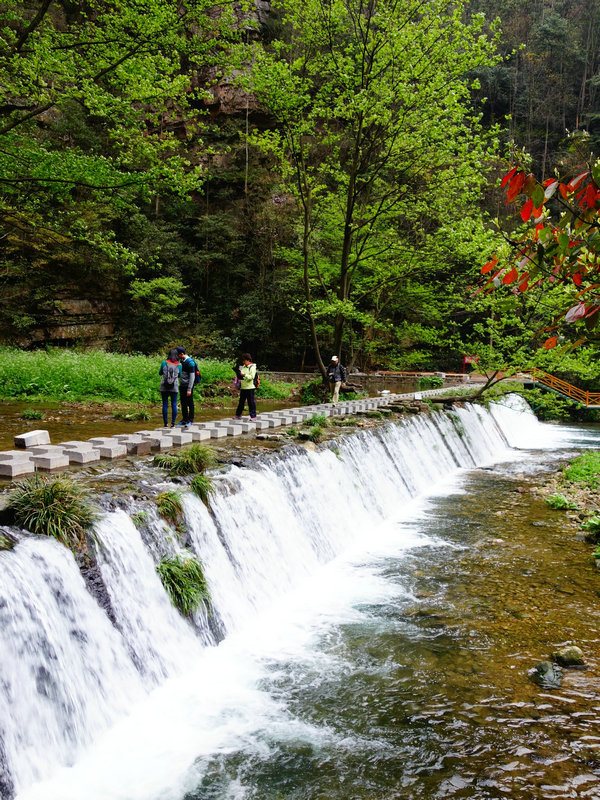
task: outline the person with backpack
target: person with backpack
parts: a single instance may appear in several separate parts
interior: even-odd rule
[[[181,365],[180,380],[180,402],[182,415],[182,419],[177,425],[188,427],[194,422],[194,406],[193,391],[194,387],[200,380],[200,373],[195,360],[188,356],[184,347],[180,346],[176,348]]]
[[[248,408],[251,420],[255,419],[257,414],[256,410],[255,391],[260,382],[256,365],[252,361],[251,355],[245,352],[242,356],[243,364],[237,368],[237,374],[241,379],[240,396],[234,419],[241,420],[246,400],[248,403]]]
[[[175,422],[178,410],[177,405],[177,399],[179,388],[179,379],[181,368],[180,362],[176,348],[172,348],[169,352],[166,359],[162,361],[159,371],[159,375],[161,376],[160,391],[162,399],[162,412],[164,425],[168,426],[168,415],[169,403],[171,406],[171,427],[175,427]]]
[[[337,405],[339,398],[339,392],[341,387],[346,385],[346,376],[347,378],[346,368],[340,363],[337,355],[332,355],[330,363],[327,368],[327,373],[332,391],[332,404],[333,406]]]

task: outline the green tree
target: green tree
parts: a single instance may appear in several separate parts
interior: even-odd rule
[[[291,194],[298,211],[299,247],[279,251],[301,283],[303,298],[296,310],[307,320],[318,365],[323,376],[326,370],[320,352],[323,342],[339,354],[349,322],[365,329],[375,323],[370,312],[382,287],[395,285],[410,252],[418,249],[449,215],[443,200],[449,193],[458,198],[456,218],[477,200],[482,164],[488,155],[486,137],[482,135],[478,115],[469,105],[469,69],[494,62],[494,43],[483,34],[483,18],[463,21],[464,4],[441,1],[410,5],[391,0],[307,0],[299,4],[282,0],[278,5],[287,36],[252,52],[252,89],[277,121],[276,129],[254,135],[253,141],[272,154],[282,177],[283,190]]]

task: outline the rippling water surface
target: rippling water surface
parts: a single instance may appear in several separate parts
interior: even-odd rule
[[[196,761],[196,788],[188,793],[185,800],[216,800],[221,798],[363,800],[458,798],[600,798],[600,742],[599,575],[590,562],[590,546],[576,539],[577,526],[562,512],[551,511],[533,491],[540,474],[563,455],[537,452],[519,461],[469,473],[411,511],[411,517],[402,521],[403,536],[394,538],[394,526],[375,537],[372,555],[339,565],[329,587],[305,598],[307,608],[289,609],[291,627],[313,608],[320,608],[304,637],[286,639],[260,660],[260,690],[272,705],[259,707],[254,722],[236,742]],[[581,646],[589,669],[565,672],[561,689],[548,690],[535,686],[527,677],[528,670],[565,642]],[[598,434],[592,430],[578,433],[579,443],[591,444]],[[405,542],[402,553],[394,550],[399,537]]]

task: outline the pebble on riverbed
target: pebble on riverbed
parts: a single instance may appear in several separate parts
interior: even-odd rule
[[[565,668],[578,669],[585,669],[587,668],[585,663],[582,650],[577,646],[573,645],[563,647],[559,650],[552,653],[551,656],[553,661]]]
[[[562,681],[562,669],[558,666],[549,661],[542,661],[535,667],[528,671],[528,676],[532,682],[543,688],[560,688]]]

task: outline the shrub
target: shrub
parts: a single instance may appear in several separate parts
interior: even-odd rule
[[[151,417],[150,411],[146,409],[138,409],[131,411],[114,411],[113,416],[115,420],[136,422],[139,421],[148,421]]]
[[[20,416],[20,419],[27,420],[40,420],[44,419],[44,413],[40,411],[29,409],[25,409]]]
[[[155,497],[155,502],[162,517],[173,524],[178,529],[183,521],[183,506],[182,495],[181,491],[171,490],[160,494]]]
[[[300,389],[300,397],[303,404],[309,405],[323,401],[327,395],[327,391],[320,377],[302,385]]]
[[[214,492],[214,485],[211,477],[203,474],[199,474],[194,476],[190,484],[190,488],[194,494],[196,494],[202,501],[206,505],[208,505],[210,494]]]
[[[99,513],[89,499],[87,492],[71,479],[63,476],[51,478],[37,475],[23,481],[9,495],[9,507],[13,511],[17,524],[36,534],[51,536],[73,550],[84,550],[86,542],[86,534],[91,531]]]
[[[554,510],[572,510],[577,508],[577,506],[569,500],[562,494],[555,494],[543,499]]]
[[[162,454],[155,455],[154,464],[159,467],[165,469],[172,475],[187,475],[205,471],[216,463],[216,457],[212,448],[199,444],[194,444],[176,453]]]
[[[323,430],[321,426],[315,425],[309,432],[309,439],[315,443],[322,441],[323,435]]]
[[[423,390],[438,388],[442,387],[444,383],[443,379],[438,376],[420,376],[418,383],[418,389]]]
[[[202,564],[200,560],[187,551],[181,551],[174,556],[164,556],[156,567],[162,583],[173,604],[185,615],[190,615],[200,604],[204,600],[210,598],[203,572]]]
[[[261,375],[259,388],[256,391],[256,397],[264,399],[288,399],[296,387],[296,385],[282,381],[273,381],[268,378]]]
[[[594,542],[598,542],[600,539],[600,516],[592,516],[582,523],[582,529],[586,531],[586,540]]]
[[[327,427],[329,423],[327,416],[323,415],[316,414],[311,417],[303,421],[303,427],[317,426],[322,428]]]

